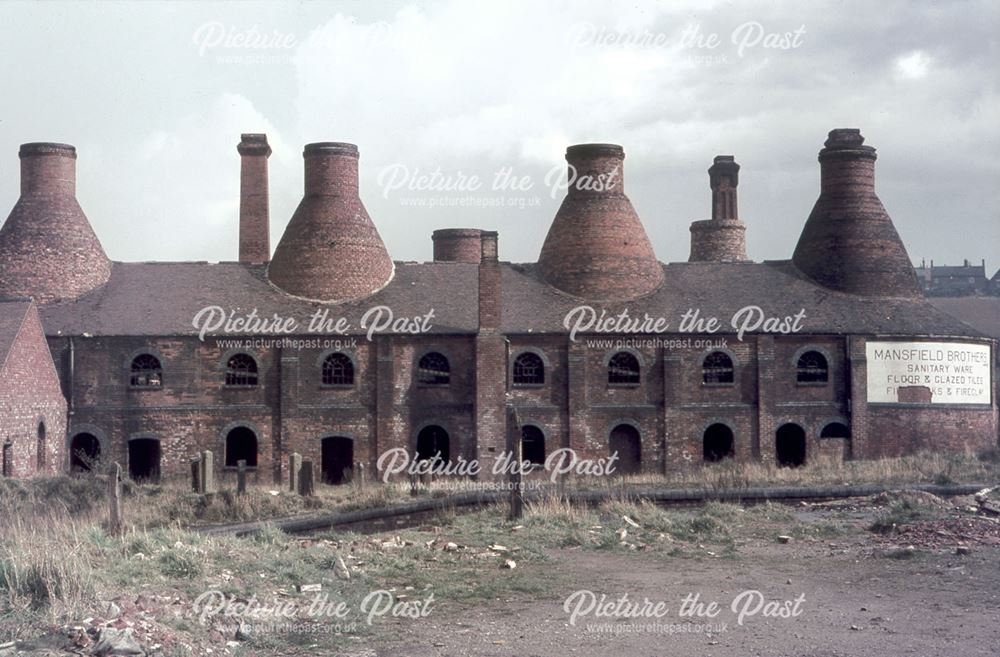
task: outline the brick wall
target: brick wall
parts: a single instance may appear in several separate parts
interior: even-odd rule
[[[62,472],[65,468],[64,438],[66,427],[66,403],[59,386],[59,382],[36,309],[33,303],[27,311],[19,333],[11,348],[0,375],[0,448],[9,443],[13,476],[21,477]]]

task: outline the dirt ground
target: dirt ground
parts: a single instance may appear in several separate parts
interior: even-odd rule
[[[570,549],[551,551],[552,560],[544,566],[565,573],[570,584],[547,600],[506,599],[472,609],[449,609],[443,605],[425,620],[397,623],[395,629],[404,640],[351,654],[382,657],[558,657],[577,656],[626,657],[721,656],[858,657],[870,655],[935,657],[1000,656],[1000,546],[979,543],[966,555],[955,554],[955,537],[939,529],[910,556],[906,534],[886,537],[863,531],[830,540],[793,540],[786,544],[751,540],[740,544],[736,556],[702,556],[669,560],[646,555]],[[670,614],[654,621],[588,617],[571,626],[562,601],[579,588],[616,600],[626,593],[631,601],[666,601]],[[745,617],[742,627],[729,606],[735,597],[746,590],[759,590],[767,600],[791,601],[804,593],[799,616],[788,618]],[[688,631],[704,626],[702,620],[678,618],[678,604],[688,593],[699,594],[702,601],[717,601],[722,608],[710,633]],[[590,624],[632,625],[618,635],[596,632]],[[661,627],[636,627],[657,621]],[[861,513],[858,525],[869,520]]]

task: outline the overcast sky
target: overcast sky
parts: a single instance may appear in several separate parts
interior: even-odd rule
[[[316,141],[354,141],[361,151],[362,197],[395,260],[429,260],[434,228],[467,226],[499,230],[502,260],[535,261],[563,193],[546,184],[569,144],[598,141],[624,145],[626,188],[662,261],[687,260],[690,222],[710,216],[707,168],[716,154],[734,154],[740,165],[740,216],[748,225],[748,255],[756,260],[789,258],[818,192],[817,153],[832,127],[858,127],[878,152],[877,189],[914,261],[957,262],[986,258],[990,275],[1000,266],[1000,101],[997,70],[1000,4],[993,2],[532,2],[447,0],[439,2],[226,3],[1,3],[0,8],[0,90],[0,217],[8,214],[18,197],[18,145],[30,141],[70,142],[78,149],[78,198],[109,255],[116,260],[236,260],[240,132],[266,132],[274,152],[270,160],[272,250],[302,195],[302,145]],[[460,190],[410,191],[404,188],[436,170]],[[497,173],[506,171],[528,189],[494,188]],[[466,207],[425,207],[462,202]]]

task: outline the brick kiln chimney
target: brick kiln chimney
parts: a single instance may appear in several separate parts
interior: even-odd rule
[[[501,273],[498,257],[498,233],[494,231],[481,231],[481,256],[479,264],[479,288],[478,292],[479,306],[479,327],[481,331],[499,329],[501,318]]]
[[[241,178],[239,228],[239,261],[245,263],[266,263],[270,257],[269,226],[268,158],[272,152],[265,134],[242,134],[237,149],[241,157]]]
[[[344,301],[366,296],[381,288],[393,277],[393,264],[382,240],[359,196],[358,187],[358,150],[355,144],[333,142],[307,144],[304,150],[305,185],[304,196],[288,225],[274,253],[268,269],[269,280],[276,286],[293,295],[309,299],[329,302]]]
[[[733,156],[719,155],[714,158],[714,163],[708,170],[712,195],[712,219],[693,222],[690,228],[691,234],[691,245],[690,262],[734,262],[747,261],[745,245],[745,224],[739,220],[736,190],[740,165],[735,162]]]
[[[823,286],[846,293],[874,297],[920,297],[921,293],[909,256],[890,218],[874,190],[874,169],[876,154],[874,147],[863,145],[864,139],[858,129],[833,129],[819,154],[821,173],[821,188],[820,195],[806,223],[793,255],[793,261],[798,269]]]
[[[638,215],[624,192],[623,169],[624,152],[621,146],[609,144],[583,144],[568,147],[566,157],[569,167],[568,192],[553,221],[542,248],[538,263],[541,277],[555,287],[574,296],[594,300],[614,300],[634,298],[655,290],[664,281],[663,267],[657,260]]]
[[[481,256],[481,237],[484,232],[478,229],[451,228],[435,230],[432,234],[434,262],[454,262],[479,264]]]
[[[21,182],[20,197],[0,231],[0,296],[30,296],[43,303],[53,300],[75,298],[105,284],[110,276],[111,264],[89,222],[76,199],[76,149],[70,145],[54,143],[27,143],[20,146]]]

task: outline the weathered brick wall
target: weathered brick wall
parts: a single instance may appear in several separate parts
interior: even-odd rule
[[[19,333],[0,372],[0,448],[7,443],[11,445],[12,475],[18,477],[32,476],[38,474],[53,474],[63,471],[65,458],[64,439],[66,431],[66,405],[36,309],[32,304],[27,313]],[[44,440],[40,440],[39,425],[44,425]]]

